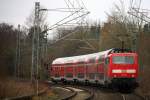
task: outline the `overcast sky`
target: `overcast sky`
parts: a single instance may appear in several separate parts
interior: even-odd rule
[[[26,19],[30,14],[33,8],[34,8],[34,4],[36,1],[40,2],[40,4],[46,8],[50,9],[57,8],[62,8],[67,7],[67,6],[64,1],[65,0],[0,0],[0,22],[6,22],[12,24],[16,26],[17,24],[21,24],[21,25],[25,24]],[[88,18],[94,20],[100,20],[101,22],[106,20],[107,16],[105,13],[106,12],[110,12],[110,11],[112,8],[114,3],[118,3],[119,0],[83,0],[84,3],[86,7],[90,12]],[[63,18],[63,17],[60,16],[58,12],[48,12],[48,14],[47,19],[49,24],[55,23],[57,21]],[[143,0],[142,5],[144,8],[148,8],[150,4],[150,0]],[[125,0],[125,5],[128,5],[125,7],[128,7],[129,1],[131,0]],[[138,1],[140,0],[136,0]]]

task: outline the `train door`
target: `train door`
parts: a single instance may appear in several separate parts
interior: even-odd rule
[[[61,80],[60,75],[60,67],[58,66],[53,66],[52,70],[53,72],[53,79],[56,80]]]
[[[87,74],[89,82],[93,83],[94,81],[95,83],[96,75],[96,69],[95,58],[91,58],[91,60],[90,58],[87,64],[86,63],[87,67]]]
[[[66,65],[65,70],[65,74],[66,80],[70,81],[73,80],[73,74],[74,70],[72,65],[70,64],[66,64],[65,67]]]
[[[49,74],[51,78],[54,77],[54,65],[53,65],[50,67]]]
[[[73,80],[76,81],[77,79],[77,65],[78,63],[75,59],[73,62],[73,66],[72,64],[73,68],[73,74],[74,72],[73,76]]]
[[[106,57],[104,61],[105,62],[104,65],[104,81],[108,83],[109,79],[108,74],[110,61],[110,57]]]
[[[76,67],[76,72],[77,80],[80,81],[84,81],[85,79],[85,69],[84,62],[78,62],[77,66]]]
[[[88,62],[88,59],[86,59],[84,64],[85,68],[85,81],[87,82],[89,80],[88,73],[88,64],[87,66]]]
[[[61,79],[64,79],[64,74],[65,74],[64,70],[64,66],[62,65],[60,68],[60,73]]]
[[[97,68],[96,79],[97,79],[99,83],[104,83],[104,56],[102,56],[96,59]]]

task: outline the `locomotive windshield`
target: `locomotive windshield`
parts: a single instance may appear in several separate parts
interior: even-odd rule
[[[114,56],[113,59],[112,59],[114,64],[133,64],[134,62],[134,60],[133,56]]]

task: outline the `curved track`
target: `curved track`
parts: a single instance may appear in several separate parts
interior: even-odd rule
[[[69,100],[89,100],[89,99],[91,96],[91,92],[82,88],[81,90],[81,88],[73,87],[67,87],[70,88],[77,92],[76,96],[75,96]]]
[[[66,96],[67,95],[63,96],[61,97],[64,97],[59,99],[64,100],[92,100],[93,94],[94,94],[93,91],[92,91],[88,89],[83,88],[85,87],[81,87],[70,85],[66,85],[59,84],[55,85],[52,85],[57,88],[60,87],[64,89],[64,90],[68,90],[67,89],[71,92],[73,92],[71,94]]]
[[[91,85],[90,87],[88,84],[88,86],[76,84],[70,84],[68,85],[67,83],[67,85],[60,83],[61,84],[57,84],[59,85],[67,87],[71,87],[72,89],[75,88],[75,90],[77,93],[77,95],[72,98],[68,99],[69,100],[145,100],[145,98],[139,95],[134,93],[135,92],[129,92],[125,93],[119,92],[118,91],[107,88],[100,86],[95,86]],[[82,95],[82,92],[80,90],[84,91]],[[84,96],[83,97],[83,98],[80,97]],[[86,97],[88,98],[85,98]]]

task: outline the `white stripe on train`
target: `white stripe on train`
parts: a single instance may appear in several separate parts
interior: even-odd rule
[[[136,73],[136,70],[134,69],[120,70],[122,69],[114,69],[113,68],[112,73]]]

